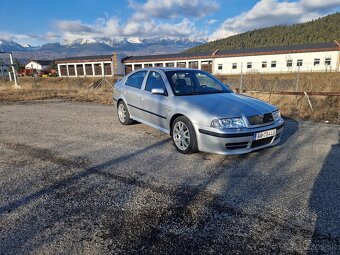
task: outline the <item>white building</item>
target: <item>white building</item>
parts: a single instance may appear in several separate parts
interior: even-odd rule
[[[186,53],[142,56],[134,56],[124,59],[125,71],[127,73],[141,68],[162,66],[165,67],[187,67],[202,69],[210,72],[214,74],[228,75],[232,74],[249,73],[271,73],[306,72],[311,72],[340,71],[339,63],[340,61],[340,43],[336,41],[335,42],[281,46],[262,48],[228,50],[191,54]]]
[[[124,75],[124,67],[121,60],[127,56],[123,54],[118,54],[114,53],[113,55],[104,55],[90,56],[76,57],[72,57],[61,59],[55,60],[58,67],[58,73],[60,77],[113,77],[118,75]]]
[[[51,61],[49,60],[31,60],[30,62],[25,65],[25,69],[28,70],[32,70],[41,71],[46,69],[50,67],[51,63]]]

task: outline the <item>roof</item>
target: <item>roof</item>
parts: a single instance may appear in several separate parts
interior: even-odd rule
[[[176,60],[197,59],[208,58],[212,58],[213,51],[209,52],[195,53],[185,53],[167,54],[153,55],[135,56],[131,56],[126,58],[122,60],[123,63],[136,62],[146,62],[153,61]]]
[[[37,63],[43,66],[47,66],[51,64],[51,60],[32,60],[28,63],[33,62]]]
[[[256,55],[277,54],[294,53],[309,52],[324,51],[328,51],[339,50],[340,46],[335,42],[328,42],[324,43],[302,44],[285,46],[263,47],[259,48],[241,49],[228,50],[224,50],[217,52],[216,57],[237,56],[250,55]]]
[[[218,51],[218,50],[206,52],[198,53],[186,53],[168,54],[156,55],[134,56],[128,57],[122,60],[123,63],[128,63],[149,62],[178,60],[199,59],[209,59],[222,57],[243,56],[263,55],[274,54],[278,54],[295,53],[304,52],[327,51],[336,51],[340,49],[340,44],[337,42],[328,42],[324,43],[303,44],[284,46],[264,47],[258,48],[240,49],[224,50]]]
[[[112,53],[111,55],[104,55],[86,56],[81,56],[71,57],[58,59],[54,62],[59,63],[78,62],[87,62],[104,61],[111,61],[112,56],[113,57]]]

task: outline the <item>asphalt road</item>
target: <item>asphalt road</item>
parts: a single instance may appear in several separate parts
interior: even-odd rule
[[[281,145],[242,156],[224,156],[202,153],[183,155],[177,152],[168,136],[144,125],[120,126],[112,106],[54,101],[0,105],[0,254],[209,254],[270,253],[312,253],[340,254],[340,126],[286,119],[286,125]]]

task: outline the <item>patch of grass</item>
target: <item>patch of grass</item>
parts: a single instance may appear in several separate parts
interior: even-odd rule
[[[262,74],[256,73],[244,74],[242,78],[243,80],[243,89],[253,91],[296,91],[297,79],[298,79],[298,91],[317,92],[340,92],[340,72],[328,72],[326,73],[299,73],[299,78],[297,73],[273,74]],[[240,88],[241,75],[225,75],[217,77],[225,83],[231,85],[232,89]]]
[[[0,100],[7,101],[22,101],[52,99],[58,98],[72,101],[85,102],[92,102],[104,104],[112,104],[112,88],[106,83],[101,87],[97,89],[91,88],[90,85],[96,83],[101,79],[95,78],[38,78],[35,85],[32,77],[19,78],[22,89],[13,89],[13,82],[0,83]],[[272,95],[263,93],[246,93],[246,94],[260,99],[266,101],[279,107],[283,115],[299,119],[319,121],[321,122],[328,121],[332,123],[340,124],[340,97],[330,96],[310,96],[314,111],[310,109],[306,96],[279,95],[275,94]],[[336,73],[328,73],[323,75],[319,74],[309,74],[310,78],[306,73],[301,77],[302,87],[309,88],[307,91],[316,91],[331,92],[340,91],[340,74]],[[275,81],[278,75],[258,75],[253,74],[247,78],[253,81],[252,90],[258,90],[261,85],[261,79],[266,80]],[[279,77],[279,80],[292,79],[293,74],[286,74]],[[113,85],[116,80],[112,78],[108,78],[109,83]],[[272,90],[266,86],[264,90],[269,91]]]
[[[306,120],[312,120],[320,122],[327,122],[336,124],[340,124],[340,96],[309,96],[311,102],[313,107],[313,111],[309,106],[307,98],[305,96],[285,95],[257,93],[245,93],[248,95],[265,101],[277,106],[280,110],[282,114],[289,117],[301,119]]]

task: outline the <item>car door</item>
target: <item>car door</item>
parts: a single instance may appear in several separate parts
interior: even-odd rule
[[[144,90],[142,92],[142,105],[144,110],[143,115],[143,119],[149,123],[155,126],[159,127],[163,129],[168,129],[167,125],[167,121],[168,97],[166,87],[162,76],[159,72],[155,71],[150,71],[147,78],[145,82]],[[166,94],[162,95],[158,94],[154,94],[150,91],[155,88],[163,88]]]
[[[128,77],[127,78],[125,82],[124,94],[129,110],[130,114],[134,117],[141,118],[143,113],[142,102],[142,95],[141,91],[143,83],[147,73],[147,71],[139,71],[132,74]]]

